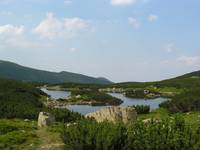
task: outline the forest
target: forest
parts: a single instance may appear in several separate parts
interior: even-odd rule
[[[68,122],[77,120],[77,118],[81,118],[81,115],[77,113],[69,111],[70,110],[48,108],[44,106],[41,100],[42,96],[47,96],[47,95],[37,88],[31,83],[24,83],[19,81],[9,80],[0,79],[0,118],[5,119],[5,118],[10,119],[16,118],[37,120],[39,112],[44,111],[50,112],[51,113],[55,116],[57,121],[61,121]]]

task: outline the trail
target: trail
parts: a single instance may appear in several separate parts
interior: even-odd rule
[[[62,150],[64,146],[64,144],[61,139],[59,133],[51,132],[46,129],[48,128],[40,128],[39,130],[38,128],[37,134],[39,141],[40,139],[40,144],[37,149],[40,150]]]

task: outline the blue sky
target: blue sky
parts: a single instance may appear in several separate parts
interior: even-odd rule
[[[26,66],[53,71],[67,71],[79,73],[97,77],[106,77],[116,82],[129,81],[145,81],[160,80],[172,77],[200,69],[200,21],[199,17],[200,13],[200,0],[169,0],[165,1],[161,0],[0,0],[0,59],[12,61]]]

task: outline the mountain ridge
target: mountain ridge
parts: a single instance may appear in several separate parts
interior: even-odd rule
[[[2,78],[18,80],[30,82],[52,83],[60,83],[69,82],[91,84],[108,84],[112,83],[111,81],[105,78],[101,77],[94,78],[96,77],[87,76],[82,74],[69,72],[65,71],[57,72],[42,70],[24,66],[19,64],[8,61],[0,60],[0,78]]]

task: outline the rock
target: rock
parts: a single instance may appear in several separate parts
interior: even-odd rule
[[[153,119],[149,118],[141,121],[145,124],[146,124],[151,122],[152,120]]]
[[[192,112],[187,112],[186,115],[190,115],[191,113]]]
[[[79,99],[80,97],[81,99],[81,95],[77,95],[75,98]]]
[[[38,121],[38,125],[39,127],[43,127],[48,126],[54,123],[55,121],[55,117],[49,113],[45,112],[40,112],[39,114]]]
[[[115,122],[113,123],[120,122],[127,123],[135,121],[137,118],[137,114],[136,110],[132,107],[126,107],[112,106],[114,107],[109,107],[105,108],[93,113],[90,113],[84,116],[87,118],[92,118],[96,119],[97,122],[102,122],[107,120],[108,121]]]

